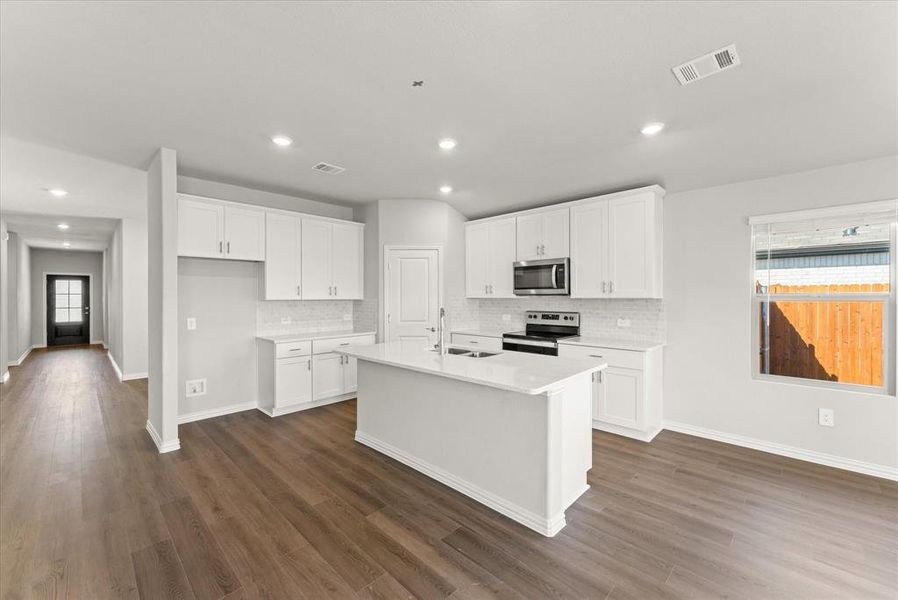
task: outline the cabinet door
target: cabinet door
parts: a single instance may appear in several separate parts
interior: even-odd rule
[[[489,249],[486,255],[480,255],[480,260],[484,262],[489,261],[487,281],[490,297],[514,297],[514,279],[513,264],[516,258],[516,222],[514,218],[489,222]]]
[[[363,227],[349,224],[332,224],[332,268],[333,296],[342,299],[362,299],[363,295],[362,275],[363,269]]]
[[[261,261],[265,259],[265,211],[261,209],[239,206],[225,205],[224,212],[225,234],[224,238],[225,246],[225,258],[240,260]]]
[[[331,244],[332,224],[326,221],[303,218],[301,229],[301,282],[303,299],[333,299]]]
[[[312,401],[312,383],[311,356],[277,359],[275,369],[275,407],[279,408],[292,405],[306,403]]]
[[[649,231],[652,220],[651,211],[652,195],[643,195],[638,197],[609,200],[608,219],[609,224],[608,265],[609,292],[612,297],[630,298],[651,297],[655,292],[653,288],[653,241],[654,232]]]
[[[275,213],[269,213],[266,217],[265,286],[265,300],[296,300],[301,298],[301,218]]]
[[[642,428],[644,416],[643,371],[632,369],[609,366],[603,373],[602,382],[598,386],[598,397],[596,401],[596,408],[595,419],[622,426],[638,429]]]
[[[313,355],[312,360],[313,387],[314,391],[313,397],[315,401],[335,397],[344,393],[343,355],[332,353]]]
[[[608,202],[597,202],[578,206],[571,209],[570,217],[571,239],[571,296],[581,298],[597,298],[606,295],[608,291],[606,272],[608,216]]]
[[[471,298],[480,298],[487,297],[487,278],[489,254],[489,224],[479,224],[466,227],[466,297]]]
[[[358,388],[357,375],[357,358],[345,357],[343,366],[344,382],[344,393],[349,393],[356,392]]]
[[[539,259],[543,257],[541,252],[543,243],[543,228],[544,222],[543,215],[541,214],[527,215],[516,218],[516,260],[521,261]]]
[[[551,259],[568,257],[570,253],[569,237],[570,233],[570,210],[566,208],[540,214],[543,219],[541,257]]]
[[[178,255],[183,256],[214,258],[219,258],[223,256],[224,223],[224,210],[223,205],[212,201],[180,197],[178,203]]]

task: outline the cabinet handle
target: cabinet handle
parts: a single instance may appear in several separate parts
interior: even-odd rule
[[[229,254],[230,254],[230,244],[229,240],[226,244],[226,253]]]
[[[488,294],[488,285],[485,284],[484,289],[484,294]]]
[[[478,344],[479,342],[471,340],[467,343],[474,344]]]
[[[536,254],[539,255],[541,254],[540,249],[540,245],[537,245],[537,247]]]
[[[301,287],[302,286],[298,285],[296,287],[296,292],[297,296],[301,296]]]
[[[545,255],[545,245],[541,245],[541,254],[544,255]]]
[[[607,283],[608,282],[604,281],[602,283],[602,292],[603,294],[607,292]]]
[[[311,370],[311,360],[310,358],[307,362],[307,370]]]
[[[598,379],[599,383],[602,383],[603,381],[603,371],[599,371],[598,374]]]
[[[329,286],[329,296],[333,295],[333,286]]]
[[[219,243],[219,253],[222,254],[223,252],[223,243],[221,240]]]
[[[612,281],[610,282],[609,283],[609,292],[612,293],[614,292],[614,282]]]
[[[302,348],[292,348],[287,351],[291,352],[297,352],[302,351]]]
[[[603,358],[603,356],[601,355],[597,355],[591,354],[588,356],[598,358]]]
[[[337,286],[334,286],[334,296],[337,296],[338,295],[337,288],[338,290]]]

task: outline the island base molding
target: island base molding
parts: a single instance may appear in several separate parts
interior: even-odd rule
[[[399,449],[357,430],[354,437],[356,441],[416,470],[441,483],[471,498],[509,518],[516,521],[545,536],[552,537],[567,525],[563,510],[552,518],[546,519],[534,513],[494,495],[484,489]],[[591,487],[587,483],[580,492],[570,500],[571,504]]]

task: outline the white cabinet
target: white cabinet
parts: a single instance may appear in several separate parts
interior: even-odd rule
[[[285,408],[300,404],[309,403],[312,399],[312,368],[310,356],[277,359],[275,370],[275,404],[280,408]]]
[[[314,400],[321,400],[341,395],[345,392],[344,373],[344,356],[336,353],[317,354],[313,358],[313,374]]]
[[[514,217],[466,226],[466,296],[470,298],[514,298],[513,266],[515,255],[516,224]]]
[[[266,217],[266,226],[265,295],[265,300],[301,300],[301,257],[302,221],[300,217],[281,213],[269,212]]]
[[[363,228],[361,224],[341,223],[309,218],[302,219],[301,263],[302,299],[363,299]]]
[[[662,298],[662,238],[660,194],[655,189],[638,193],[620,193],[606,199],[599,198],[581,201],[571,208],[571,296],[581,298]]]
[[[179,195],[178,234],[178,256],[257,261],[265,260],[265,209],[188,195]]]
[[[516,256],[518,261],[569,257],[570,251],[569,235],[570,231],[570,213],[568,208],[563,208],[522,215],[516,218]]]
[[[574,345],[561,342],[559,346],[559,357],[591,358],[606,361],[609,367],[594,377],[593,398],[593,428],[644,441],[650,441],[661,430],[662,408],[662,350],[660,346],[643,351],[624,350],[603,347]]]

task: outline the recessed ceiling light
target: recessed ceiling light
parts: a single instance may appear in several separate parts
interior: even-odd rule
[[[64,197],[69,193],[65,190],[60,188],[52,188],[47,191],[51,194],[56,197]]]
[[[653,122],[647,124],[641,129],[641,133],[646,136],[653,136],[657,134],[665,128],[665,124],[661,122]]]
[[[448,194],[452,192],[453,188],[449,185],[444,185],[440,187],[440,192],[444,194]]]
[[[293,142],[292,138],[282,135],[276,135],[271,137],[271,141],[276,145],[280,147],[289,147]]]
[[[68,230],[70,226],[66,223],[60,223],[56,226],[61,230]]]
[[[441,149],[446,150],[450,150],[455,148],[457,144],[456,140],[449,138],[445,138],[440,140],[438,144]]]
[[[68,241],[64,242],[63,242],[62,246],[66,248],[72,247],[71,246],[70,242],[66,242]]]

